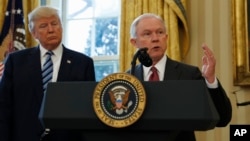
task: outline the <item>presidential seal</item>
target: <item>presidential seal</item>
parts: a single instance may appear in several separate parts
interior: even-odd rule
[[[146,100],[146,96],[144,88],[140,81],[135,77],[127,73],[115,73],[107,76],[100,81],[96,86],[93,95],[93,104],[94,110],[98,118],[105,124],[111,127],[120,128],[126,127],[136,122],[142,115],[145,108]]]

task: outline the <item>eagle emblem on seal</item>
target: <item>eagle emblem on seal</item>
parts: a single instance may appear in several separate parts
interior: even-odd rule
[[[112,104],[111,110],[113,110],[119,115],[125,113],[123,112],[127,113],[127,111],[132,104],[132,101],[129,101],[128,103],[130,92],[130,90],[129,90],[125,87],[121,85],[117,85],[119,86],[116,86],[109,91],[109,94],[110,100]]]

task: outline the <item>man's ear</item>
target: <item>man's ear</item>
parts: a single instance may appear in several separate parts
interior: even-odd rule
[[[130,42],[134,47],[136,43],[136,39],[135,38],[131,38],[130,41]]]
[[[29,32],[31,33],[29,34],[33,35],[31,36],[36,39],[36,36],[34,31],[33,30]]]

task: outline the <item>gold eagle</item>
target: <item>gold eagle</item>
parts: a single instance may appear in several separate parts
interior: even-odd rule
[[[111,102],[114,106],[112,109],[112,110],[119,109],[126,109],[129,107],[125,106],[127,103],[129,98],[130,90],[126,90],[128,89],[122,86],[118,86],[114,88],[110,91],[109,90],[109,94]]]

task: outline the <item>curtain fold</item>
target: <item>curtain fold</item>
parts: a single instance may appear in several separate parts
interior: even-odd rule
[[[173,37],[172,38],[174,39],[170,39],[168,40],[173,42],[168,47],[167,53],[171,55],[171,59],[172,58],[180,61],[184,59],[188,52],[189,48],[189,35],[187,22],[186,11],[186,0],[165,0],[165,3],[169,6],[168,11],[169,9],[169,17],[165,17],[165,21],[167,21],[168,25],[169,29],[168,27],[169,38]],[[166,20],[169,19],[168,21]],[[171,36],[173,35],[174,37]]]
[[[169,38],[168,41],[168,45],[167,49],[166,54],[173,59],[180,61],[184,59],[189,49],[189,43],[188,28],[186,18],[186,11],[185,13],[186,5],[186,0],[122,0],[121,21],[121,28],[120,32],[121,36],[120,47],[120,71],[123,72],[130,69],[133,56],[136,50],[129,42],[130,36],[129,32],[130,28],[130,25],[135,18],[140,15],[144,13],[154,13],[160,15],[163,19],[168,29]]]
[[[40,5],[40,0],[33,0],[27,1],[29,0],[23,0],[23,6],[24,14],[25,22],[26,38],[26,44],[27,48],[33,47],[37,45],[38,44],[36,40],[34,39],[33,38],[28,29],[28,13],[29,13],[35,8]]]
[[[27,26],[28,19],[27,17],[29,12],[39,5],[40,1],[41,0],[30,0],[32,1],[23,0],[23,8],[24,20],[25,30],[26,46],[27,48],[32,47],[36,45],[37,45],[37,43],[33,38],[29,32],[28,29],[28,24]],[[5,12],[7,8],[8,0],[1,0],[0,11],[0,30],[2,30],[2,28],[5,18]],[[10,42],[8,37],[5,38],[1,46],[0,47],[0,62],[4,60],[4,54],[8,48],[9,42]],[[2,34],[2,31],[1,32]]]
[[[1,0],[0,9],[0,30],[2,30],[2,27],[4,23],[5,16],[5,12],[7,8],[8,0]],[[0,61],[1,63],[3,59],[4,61],[4,54],[6,49],[7,48],[3,46],[3,42],[1,46],[0,44]],[[1,34],[3,32],[1,31],[0,31]]]

